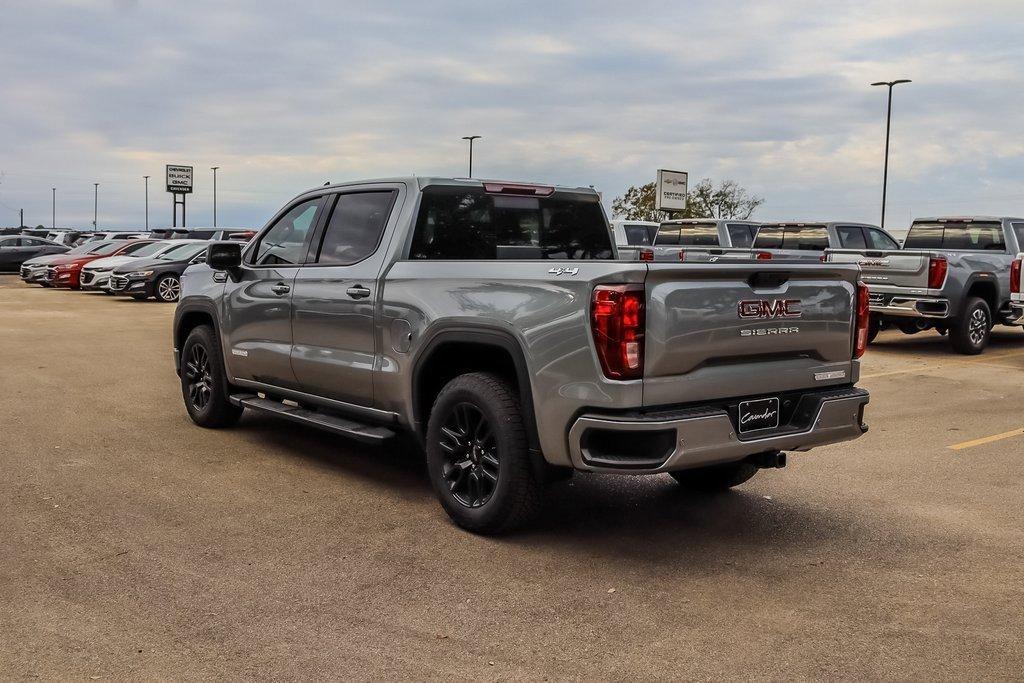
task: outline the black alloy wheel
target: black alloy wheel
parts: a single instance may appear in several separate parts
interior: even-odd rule
[[[189,355],[185,363],[185,377],[187,384],[188,398],[193,408],[197,411],[203,411],[209,403],[211,397],[213,381],[210,369],[210,360],[206,349],[200,344],[194,344],[189,350]]]
[[[496,441],[492,427],[483,412],[475,405],[468,403],[460,403],[453,407],[441,428],[439,445],[444,454],[442,473],[452,495],[460,504],[470,508],[477,508],[487,503],[496,489],[501,470]]]

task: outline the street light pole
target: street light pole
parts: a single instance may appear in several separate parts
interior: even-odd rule
[[[461,139],[469,141],[469,172],[468,177],[472,179],[473,173],[472,169],[473,163],[473,144],[474,140],[482,138],[482,136],[478,135],[471,135],[469,136],[463,136]]]
[[[220,167],[210,167],[213,172],[213,227],[217,227],[217,171]]]
[[[56,189],[54,186],[52,189],[52,213],[51,230],[55,230],[55,193]]]
[[[99,183],[94,183],[94,221],[93,219],[94,232],[98,227],[97,219],[98,217],[98,187]]]
[[[883,180],[881,223],[880,227],[885,228],[887,181],[888,160],[889,154],[891,119],[892,97],[892,90],[895,85],[913,82],[908,79],[900,79],[892,81],[873,82],[871,86],[887,86],[888,90],[885,148],[884,157]]]
[[[148,179],[151,177],[148,175],[143,176],[145,183],[145,223],[146,231],[149,232],[148,209]]]

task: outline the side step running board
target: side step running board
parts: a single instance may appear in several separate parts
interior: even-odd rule
[[[233,394],[229,399],[233,404],[293,421],[351,438],[364,443],[379,444],[395,436],[394,431],[385,427],[365,424],[333,415],[286,404],[278,401],[262,398],[254,394]]]

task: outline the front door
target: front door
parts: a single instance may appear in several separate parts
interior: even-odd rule
[[[297,388],[290,361],[292,338],[291,309],[292,289],[298,269],[305,259],[309,241],[320,218],[324,197],[320,196],[297,203],[286,209],[246,252],[242,267],[228,278],[225,285],[225,307],[223,337],[225,341],[224,356],[231,377],[289,389]]]
[[[399,193],[398,188],[384,185],[336,194],[328,202],[330,213],[323,231],[313,242],[307,264],[297,271],[292,294],[293,332],[292,366],[301,391],[362,407],[373,407],[373,373],[380,353],[376,347],[375,310],[378,297],[378,280],[383,262],[385,227]]]

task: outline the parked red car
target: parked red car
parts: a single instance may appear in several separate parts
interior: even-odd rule
[[[64,257],[51,261],[48,265],[45,278],[45,282],[52,287],[80,289],[80,275],[83,266],[97,259],[113,256],[128,255],[156,240],[144,239],[134,240],[108,240],[98,249],[94,249],[90,253]]]

